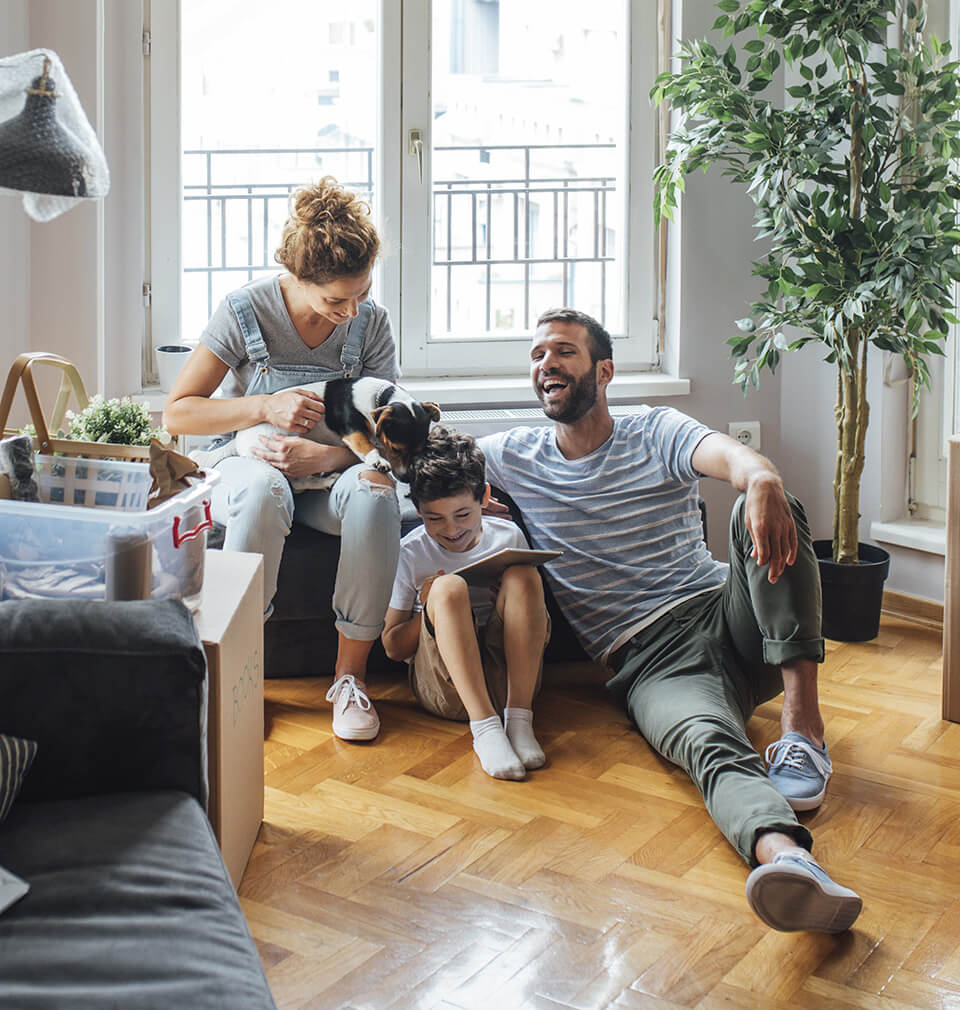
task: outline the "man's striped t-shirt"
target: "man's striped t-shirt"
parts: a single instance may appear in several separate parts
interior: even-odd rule
[[[714,560],[705,547],[698,504],[697,473],[691,461],[695,448],[712,430],[671,407],[641,407],[636,414],[615,418],[613,434],[603,445],[585,457],[568,461],[557,447],[554,427],[517,428],[478,439],[487,460],[487,480],[507,492],[519,506],[533,547],[563,551],[560,557],[545,566],[545,575],[562,610],[590,656],[601,661],[638,631],[682,601],[724,584],[727,566]]]

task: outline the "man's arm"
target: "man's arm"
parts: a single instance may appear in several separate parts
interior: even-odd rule
[[[770,460],[726,435],[715,431],[702,439],[694,451],[692,461],[694,468],[707,476],[727,481],[735,488],[746,493],[745,521],[754,544],[753,555],[760,566],[769,563],[768,581],[775,583],[787,565],[792,565],[796,559],[798,542],[795,521],[786,496],[780,475]]]

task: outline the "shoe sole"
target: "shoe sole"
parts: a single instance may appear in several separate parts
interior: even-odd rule
[[[819,807],[825,798],[826,786],[822,791],[815,796],[807,797],[784,797],[792,809],[799,812],[806,811]]]
[[[380,726],[378,725],[370,729],[361,729],[343,732],[333,728],[334,735],[340,739],[351,742],[372,740],[380,733]]]
[[[778,931],[817,931],[831,933],[840,933],[850,929],[862,910],[862,899],[851,892],[831,893],[814,877],[772,863],[754,869],[747,881],[746,895],[750,907],[765,924]]]

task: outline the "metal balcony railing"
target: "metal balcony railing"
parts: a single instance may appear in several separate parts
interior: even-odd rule
[[[530,328],[531,266],[553,264],[559,270],[563,304],[569,304],[573,270],[577,264],[598,263],[601,318],[605,317],[607,268],[615,259],[609,244],[608,200],[616,190],[616,174],[574,175],[573,159],[589,152],[616,149],[615,144],[532,144],[508,145],[439,146],[434,149],[433,211],[434,229],[432,265],[445,271],[445,331],[454,329],[452,310],[455,269],[480,266],[484,272],[484,309],[486,329],[491,330],[494,272],[497,267],[519,266],[523,272],[523,330]],[[494,156],[519,170],[503,178],[474,171],[470,177],[457,176],[455,172],[441,172],[469,152],[476,152],[482,165]],[[469,225],[455,234],[454,219],[458,205],[465,205]]]
[[[615,260],[609,237],[619,231],[620,220],[610,221],[609,201],[616,192],[616,173],[577,174],[577,159],[596,161],[595,152],[616,150],[614,144],[533,144],[525,145],[447,145],[434,148],[432,205],[434,221],[432,261],[436,288],[443,271],[443,305],[434,307],[434,321],[452,332],[456,284],[464,268],[482,269],[486,330],[491,330],[495,286],[508,282],[496,275],[513,266],[522,274],[523,328],[530,327],[531,268],[555,265],[564,305],[569,303],[575,267],[579,264],[597,264],[600,272],[599,293],[602,319],[606,305],[607,269]],[[307,178],[329,173],[372,203],[374,198],[374,148],[368,146],[256,149],[192,149],[184,152],[184,274],[205,276],[207,317],[214,311],[216,275],[233,274],[239,283],[277,267],[272,256],[288,211],[288,195]]]

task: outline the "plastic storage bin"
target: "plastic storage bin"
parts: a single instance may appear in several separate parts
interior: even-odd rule
[[[206,531],[210,526],[210,493],[220,475],[206,471],[204,478],[149,512],[145,507],[152,480],[147,463],[36,456],[40,503],[0,501],[0,599],[68,597],[99,599],[181,598],[192,610],[199,605],[202,590]]]

